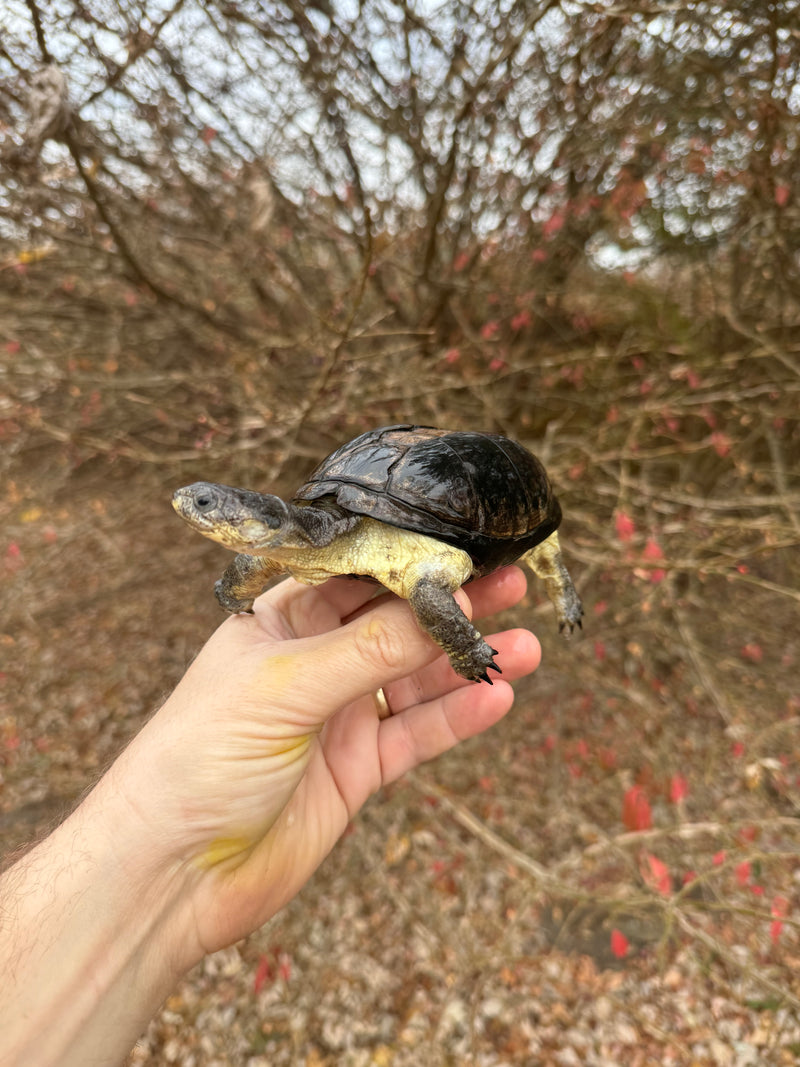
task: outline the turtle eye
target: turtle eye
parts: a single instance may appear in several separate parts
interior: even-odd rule
[[[204,488],[195,494],[194,503],[197,510],[201,512],[206,512],[212,509],[216,503],[216,498],[214,493],[209,490]]]

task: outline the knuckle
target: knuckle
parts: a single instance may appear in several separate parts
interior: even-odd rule
[[[407,651],[398,628],[383,618],[371,618],[358,628],[355,635],[356,650],[360,656],[380,668],[394,672],[403,666],[407,657]]]

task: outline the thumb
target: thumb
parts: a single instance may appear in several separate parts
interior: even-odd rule
[[[321,635],[295,640],[283,645],[280,652],[268,657],[263,665],[264,681],[274,695],[277,685],[294,707],[321,723],[335,710],[389,683],[416,671],[443,654],[441,648],[421,630],[407,602],[396,599],[381,602],[344,625]],[[471,604],[462,589],[454,595],[462,610],[471,618]]]

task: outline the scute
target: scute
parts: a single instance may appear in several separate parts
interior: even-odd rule
[[[341,508],[396,526],[433,536],[469,551],[479,572],[487,572],[515,559],[550,535],[558,527],[562,513],[541,463],[521,445],[498,435],[399,424],[362,434],[327,457],[294,496],[297,502],[333,497]]]

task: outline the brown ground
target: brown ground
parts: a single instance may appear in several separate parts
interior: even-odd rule
[[[500,727],[375,797],[300,897],[262,931],[205,961],[175,991],[132,1053],[130,1064],[365,1065],[723,1065],[800,1063],[800,952],[798,602],[797,401],[782,370],[769,400],[769,369],[744,362],[696,387],[657,359],[644,368],[584,352],[587,379],[556,373],[551,395],[583,414],[550,440],[548,460],[564,506],[563,543],[587,609],[584,633],[567,646],[555,634],[551,610],[536,588],[512,618],[540,633],[545,657],[538,674],[518,685],[516,708]],[[250,454],[183,451],[159,464],[85,446],[78,421],[66,441],[26,415],[12,390],[12,429],[0,505],[2,710],[0,714],[0,838],[4,853],[33,838],[71,806],[168,692],[220,616],[210,591],[227,553],[186,530],[168,506],[172,488],[198,476],[253,484]],[[540,372],[514,365],[483,408],[464,409],[464,392],[438,396],[439,411],[409,409],[408,418],[504,429],[536,447],[540,435],[516,415],[493,421]],[[317,433],[299,434],[297,452],[280,463],[284,490],[337,438],[320,413]],[[650,829],[623,822],[623,796],[636,783],[653,812]],[[681,425],[659,426],[657,408],[642,403],[654,390]],[[373,423],[390,420],[375,406],[362,417]],[[79,403],[67,389],[50,405]],[[601,396],[593,373],[617,391]]]

